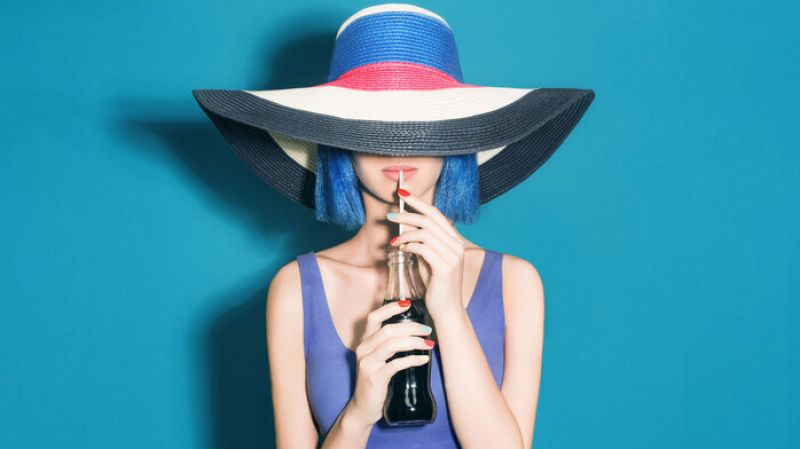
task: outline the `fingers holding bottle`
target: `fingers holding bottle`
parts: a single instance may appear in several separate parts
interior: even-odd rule
[[[430,351],[436,342],[426,337],[431,331],[430,327],[414,322],[401,322],[384,325],[364,338],[355,350],[357,361],[355,391],[351,400],[354,413],[359,416],[363,425],[372,425],[381,419],[390,381],[397,372],[411,367],[424,365],[430,361]],[[373,311],[368,319],[381,323],[386,319],[402,311],[397,309],[397,303],[390,303]]]

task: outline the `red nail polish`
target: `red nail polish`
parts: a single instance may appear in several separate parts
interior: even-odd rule
[[[429,339],[425,339],[425,342],[427,346],[432,347],[436,344],[435,343],[434,341]]]
[[[398,194],[403,197],[406,197],[410,195],[410,193],[406,190],[402,188],[399,188],[398,190]]]
[[[411,305],[411,301],[409,300],[399,300],[398,303],[401,307],[407,307]]]
[[[393,245],[397,240],[398,238],[398,236],[394,236],[396,237],[391,238],[389,242],[389,243]]]

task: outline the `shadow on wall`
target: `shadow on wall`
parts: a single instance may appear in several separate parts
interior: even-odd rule
[[[274,447],[274,426],[267,359],[265,329],[265,301],[269,281],[281,266],[299,254],[329,246],[349,237],[350,233],[335,226],[316,222],[310,209],[290,201],[264,183],[240,161],[219,132],[200,109],[190,92],[192,88],[273,89],[314,85],[325,81],[336,29],[328,33],[307,35],[288,43],[276,52],[273,42],[266,42],[261,53],[272,58],[271,73],[266,76],[267,82],[257,82],[244,86],[209,86],[200,79],[184,92],[180,92],[180,102],[175,104],[146,98],[119,99],[113,106],[121,122],[118,129],[137,151],[157,150],[157,154],[147,154],[172,170],[183,171],[186,178],[195,182],[198,194],[217,213],[228,216],[259,238],[258,245],[269,249],[272,241],[281,241],[280,255],[274,255],[278,261],[260,271],[264,274],[248,286],[235,288],[238,293],[209,299],[206,303],[230,305],[226,310],[215,314],[207,324],[204,344],[206,350],[208,397],[209,446],[213,448],[239,448]],[[204,120],[184,122],[173,119],[186,114],[186,108],[193,108],[203,114]],[[242,267],[250,274],[255,270]]]

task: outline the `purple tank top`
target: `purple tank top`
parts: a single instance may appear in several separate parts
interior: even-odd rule
[[[356,356],[342,341],[335,328],[323,287],[322,279],[315,253],[311,251],[297,257],[301,274],[304,321],[304,346],[306,365],[307,392],[314,420],[322,442],[336,419],[351,398],[355,388]],[[485,255],[476,286],[466,310],[498,386],[502,387],[505,326],[505,321],[502,292],[502,253],[485,249]],[[438,346],[431,351],[431,390],[437,404],[437,414],[433,423],[421,426],[390,427],[381,419],[374,425],[368,440],[367,448],[398,449],[434,448],[438,449],[461,448],[449,418]]]

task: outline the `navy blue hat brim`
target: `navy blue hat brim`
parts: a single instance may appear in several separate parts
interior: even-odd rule
[[[299,164],[284,152],[269,132],[278,133],[319,144],[368,153],[397,156],[442,156],[473,153],[505,146],[501,151],[479,166],[479,192],[481,204],[488,202],[520,183],[546,162],[579,122],[595,97],[594,90],[570,88],[536,88],[508,105],[493,111],[467,117],[432,121],[407,121],[397,122],[347,119],[288,107],[239,90],[197,89],[192,91],[196,100],[238,156],[258,177],[293,201],[314,209],[316,174]]]

